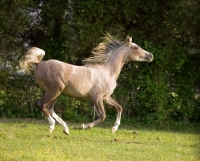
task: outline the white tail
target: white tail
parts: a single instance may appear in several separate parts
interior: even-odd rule
[[[20,68],[24,70],[29,74],[32,72],[30,71],[34,71],[35,67],[34,69],[34,64],[36,64],[40,63],[45,54],[45,51],[41,49],[36,47],[32,47],[31,49],[27,51],[26,55],[21,59],[19,65],[20,63]]]

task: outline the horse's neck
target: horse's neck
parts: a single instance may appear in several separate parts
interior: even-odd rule
[[[114,52],[109,59],[106,64],[108,67],[110,71],[110,75],[114,77],[115,77],[115,79],[116,81],[118,77],[125,62],[125,55],[127,51],[127,49],[123,46],[120,47],[114,51]]]

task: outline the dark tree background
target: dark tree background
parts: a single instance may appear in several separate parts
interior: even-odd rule
[[[118,85],[113,95],[123,105],[125,118],[134,118],[140,121],[152,121],[156,120],[160,122],[173,120],[178,121],[200,122],[200,32],[199,28],[200,24],[200,11],[199,0],[162,1],[158,0],[147,1],[141,0],[129,1],[131,0],[73,0],[58,0],[54,1],[50,0],[1,0],[0,3],[0,71],[0,117],[41,117],[39,111],[35,108],[34,101],[42,95],[42,91],[34,81],[32,76],[23,75],[18,66],[19,60],[30,47],[36,46],[45,50],[46,54],[44,59],[56,59],[78,65],[82,65],[82,59],[90,55],[92,49],[101,41],[100,37],[104,36],[105,31],[124,42],[126,35],[132,36],[135,43],[154,54],[154,61],[151,63],[129,63],[125,65],[118,81]],[[65,118],[70,119],[75,119],[92,112],[87,101],[82,100],[63,95],[61,95],[57,103],[56,108],[57,112]],[[114,115],[112,109],[108,108],[108,114]]]

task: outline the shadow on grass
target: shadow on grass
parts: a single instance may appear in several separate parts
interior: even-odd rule
[[[165,122],[161,123],[159,122],[145,123],[141,123],[133,120],[129,121],[125,120],[122,119],[121,125],[119,126],[119,130],[121,129],[130,130],[137,131],[135,130],[150,131],[163,131],[180,133],[189,134],[200,134],[200,124],[196,123],[180,122]],[[48,127],[48,121],[45,119],[25,118],[0,118],[0,122],[7,123],[19,123],[26,124],[24,123],[43,124],[47,124]],[[114,124],[115,121],[113,120],[108,120],[110,121],[105,121],[101,123],[95,127],[93,128],[100,128],[111,129]],[[89,123],[87,122],[73,122],[67,121],[65,120],[68,125],[69,126],[73,127],[79,125],[80,125],[83,123]]]

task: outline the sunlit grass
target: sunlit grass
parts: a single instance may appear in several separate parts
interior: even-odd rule
[[[136,127],[121,125],[118,131],[114,134],[111,133],[111,123],[105,122],[101,124],[102,125],[89,130],[75,130],[73,124],[69,124],[70,131],[70,135],[68,136],[62,133],[62,127],[57,124],[53,133],[49,134],[46,121],[31,120],[17,121],[15,119],[0,122],[0,160],[11,161],[45,161],[49,160],[56,161],[127,161],[168,161],[196,161],[200,160],[200,147],[199,134],[194,131],[188,132],[186,127],[186,132],[180,131],[164,130],[156,130],[152,128],[146,129],[138,126]]]

